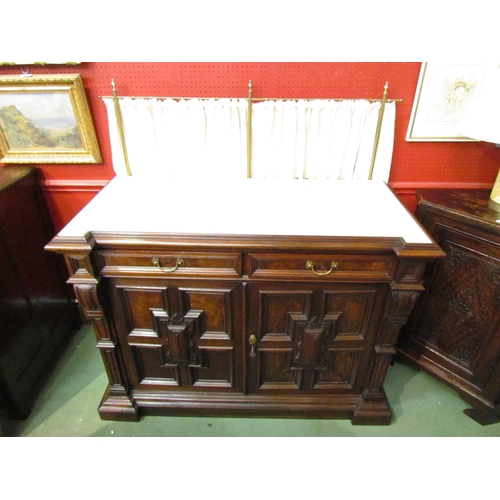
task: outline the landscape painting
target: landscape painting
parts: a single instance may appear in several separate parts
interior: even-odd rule
[[[42,77],[0,77],[0,150],[2,155],[1,162],[9,163],[99,163],[101,159],[90,113],[79,75],[46,75]]]
[[[37,94],[6,94],[0,95],[0,124],[5,134],[9,146],[14,149],[35,148],[62,148],[79,149],[83,147],[76,121],[68,94],[55,93]]]

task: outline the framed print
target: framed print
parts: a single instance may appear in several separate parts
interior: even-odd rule
[[[76,74],[60,75],[6,76],[0,77],[0,162],[8,164],[28,163],[39,164],[62,164],[101,163],[102,161],[95,131],[80,75]]]
[[[422,63],[414,101],[406,138],[407,141],[414,141],[429,142],[434,141],[451,142],[455,141],[470,142],[475,140],[459,135],[456,129],[471,103],[476,97],[480,89],[487,67],[487,63]]]

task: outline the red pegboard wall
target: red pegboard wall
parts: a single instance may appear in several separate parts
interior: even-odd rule
[[[58,65],[29,66],[31,74],[80,73],[82,77],[98,138],[103,160],[102,165],[41,165],[40,169],[45,179],[54,180],[107,180],[114,176],[108,136],[108,126],[105,106],[99,96],[112,95],[111,80],[115,80],[119,95],[160,97],[167,96],[208,97],[247,97],[248,83],[252,79],[254,97],[313,98],[381,98],[385,82],[389,84],[389,98],[404,99],[397,106],[396,133],[391,182],[415,184],[437,183],[456,184],[493,183],[500,164],[500,150],[493,145],[485,143],[408,143],[405,139],[421,63],[390,62],[316,63],[144,63],[90,62],[72,66]],[[17,66],[0,66],[0,75],[19,74],[24,68]]]

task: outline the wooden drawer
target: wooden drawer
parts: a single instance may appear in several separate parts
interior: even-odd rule
[[[177,276],[202,277],[206,276],[223,277],[236,277],[241,276],[242,261],[240,253],[228,253],[180,251],[170,252],[161,251],[157,252],[142,252],[138,251],[130,252],[111,250],[109,251],[100,251],[96,253],[97,267],[103,276],[125,275],[154,276]]]
[[[250,271],[249,276],[255,278],[261,278],[286,277],[300,279],[309,278],[316,279],[320,278],[333,279],[361,279],[374,280],[387,278],[392,276],[396,266],[396,258],[389,255],[349,254],[303,254],[289,253],[259,254],[249,254],[250,263],[249,267]]]

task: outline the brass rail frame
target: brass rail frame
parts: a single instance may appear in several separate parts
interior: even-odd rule
[[[125,137],[124,132],[123,122],[121,110],[118,99],[116,87],[114,80],[112,79],[111,83],[113,91],[113,96],[114,108],[119,134],[121,144],[125,163],[127,173],[128,177],[132,175],[129,162],[127,149]]]
[[[255,101],[278,100],[319,100],[316,98],[257,98],[253,97],[253,85],[250,79],[248,86],[247,140],[247,178],[251,178],[252,174],[252,148],[253,144],[252,133],[252,105]],[[378,148],[382,124],[386,102],[401,102],[403,99],[387,99],[388,82],[385,83],[383,95],[381,99],[360,99],[372,102],[381,102],[381,106],[379,110],[378,118],[373,149],[369,174],[369,180],[373,179],[373,174]],[[132,175],[129,163],[122,116],[119,101],[124,96],[118,96],[114,79],[111,83],[113,91],[113,97],[115,114],[128,177]],[[192,99],[206,100],[215,99],[226,99],[228,98],[206,97],[162,97],[157,99],[187,100]],[[339,101],[348,100],[358,100],[350,98],[336,99],[326,99]],[[151,97],[138,97],[130,97],[136,99],[150,99]],[[109,98],[104,95],[101,99]]]

